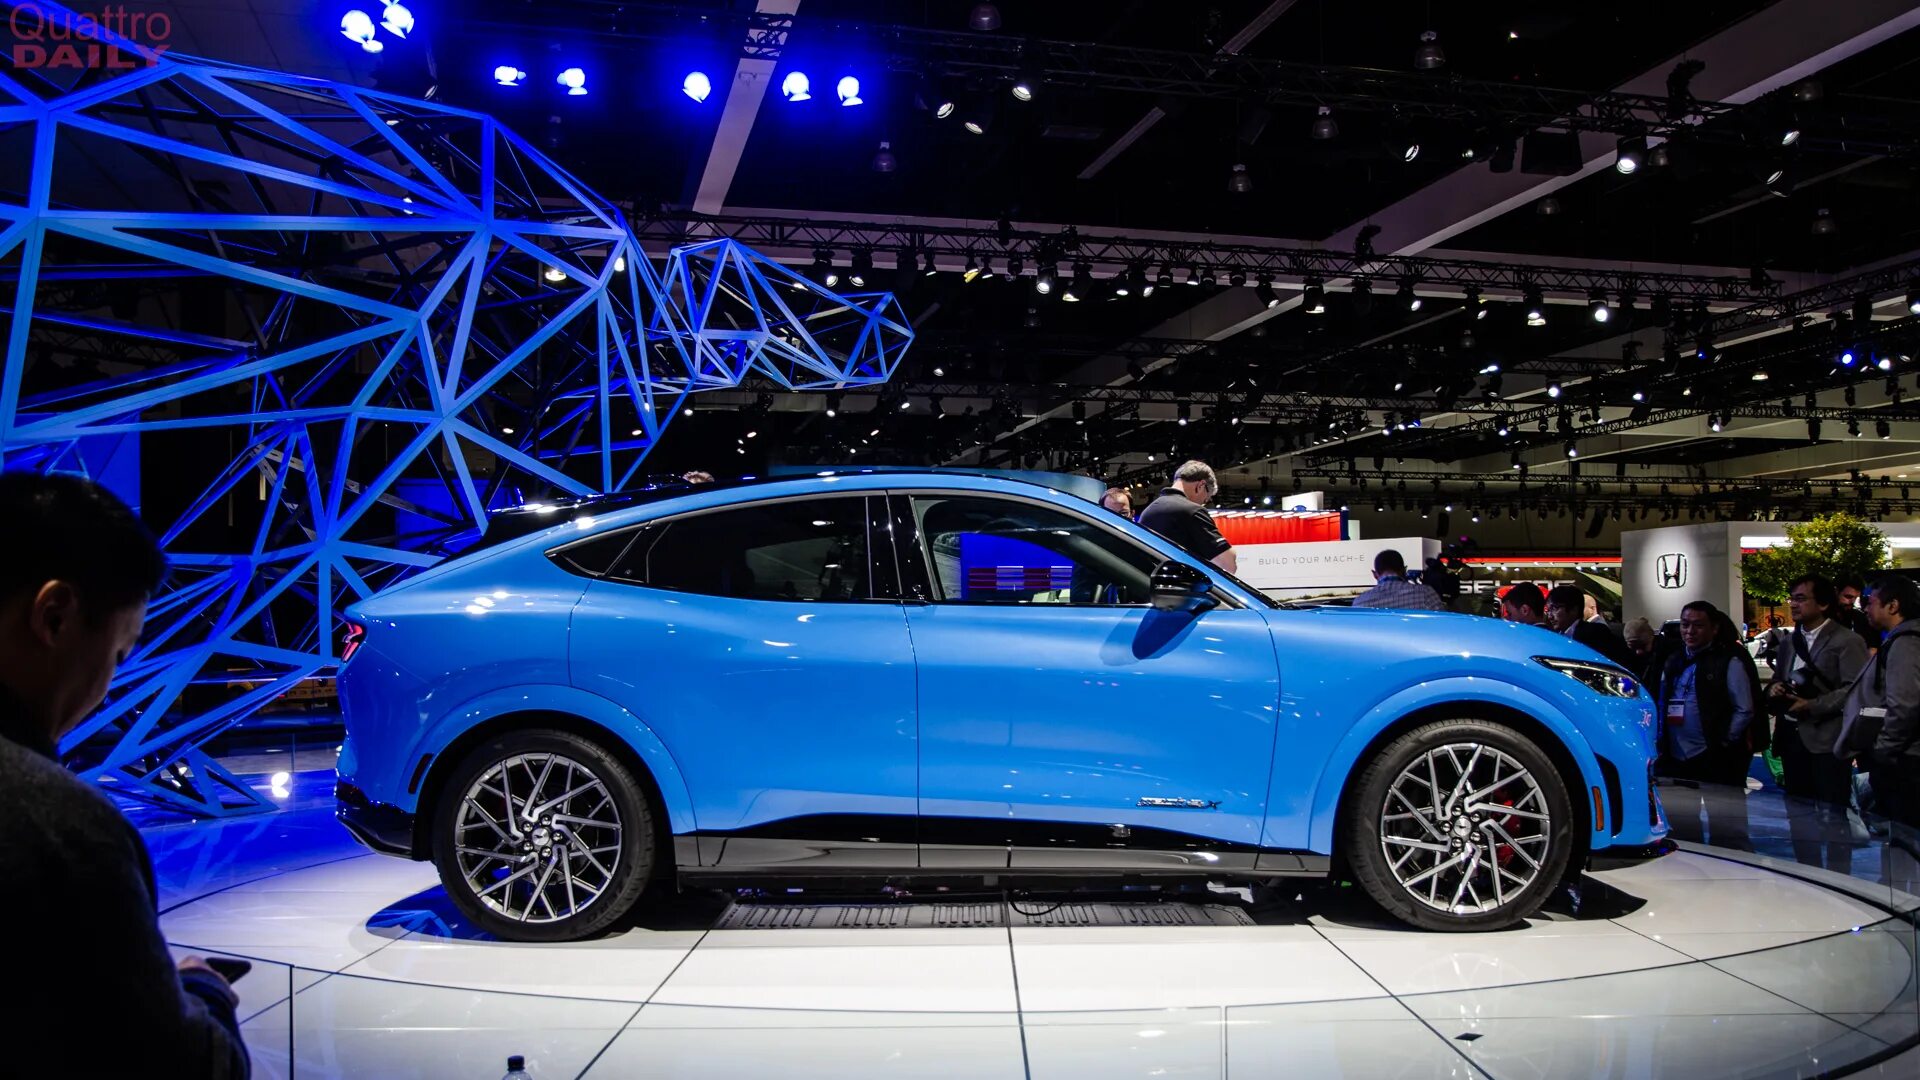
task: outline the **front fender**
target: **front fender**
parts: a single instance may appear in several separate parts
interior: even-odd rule
[[[633,748],[648,768],[664,802],[671,832],[676,835],[691,833],[696,827],[692,801],[683,775],[671,752],[647,725],[629,711],[604,697],[570,686],[537,684],[495,690],[474,698],[446,714],[423,736],[415,754],[431,748],[437,752],[476,726],[497,717],[517,712],[539,711],[560,713],[575,716],[603,727]]]
[[[1421,682],[1403,689],[1374,705],[1354,724],[1329,755],[1315,789],[1309,828],[1311,851],[1333,851],[1335,819],[1346,782],[1369,744],[1394,721],[1430,706],[1470,706],[1475,703],[1497,704],[1522,712],[1547,727],[1567,749],[1582,774],[1580,789],[1569,793],[1571,798],[1586,801],[1589,789],[1603,784],[1598,763],[1587,740],[1561,710],[1539,695],[1518,686],[1492,679],[1462,676]],[[1610,837],[1594,830],[1588,840],[1595,848],[1612,842]]]

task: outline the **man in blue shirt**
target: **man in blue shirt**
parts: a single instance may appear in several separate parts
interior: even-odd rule
[[[1434,588],[1408,580],[1406,562],[1399,551],[1385,548],[1376,555],[1372,569],[1377,584],[1354,598],[1351,606],[1406,610],[1448,610]]]

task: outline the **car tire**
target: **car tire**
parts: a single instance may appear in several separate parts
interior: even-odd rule
[[[1546,753],[1529,738],[1509,727],[1473,718],[1429,723],[1393,739],[1368,762],[1349,791],[1342,819],[1341,852],[1358,885],[1389,914],[1417,928],[1440,931],[1487,931],[1518,924],[1542,905],[1563,879],[1572,854],[1574,813],[1564,781]]]
[[[653,812],[643,786],[623,763],[594,741],[559,730],[520,730],[489,738],[461,759],[441,787],[432,827],[432,857],[448,896],[475,926],[503,940],[545,942],[578,940],[601,932],[628,913],[652,877],[657,855]]]

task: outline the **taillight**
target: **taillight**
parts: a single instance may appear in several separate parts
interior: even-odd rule
[[[363,625],[348,621],[344,635],[341,642],[340,661],[343,665],[352,658],[364,641],[366,629]]]

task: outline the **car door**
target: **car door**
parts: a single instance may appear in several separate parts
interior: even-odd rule
[[[859,494],[763,500],[674,516],[641,528],[606,575],[589,586],[572,619],[571,676],[576,685],[619,702],[658,733],[687,780],[699,832],[699,859],[703,866],[913,867],[917,771],[915,671],[889,543],[869,537],[870,527],[885,529],[884,499]]]
[[[1196,616],[1151,608],[1148,576],[1164,556],[1092,511],[1072,511],[1036,498],[984,492],[899,492],[892,503],[919,677],[921,842],[922,867],[1252,867],[1261,833],[1275,740],[1278,668],[1267,621],[1222,593],[1220,604]]]

